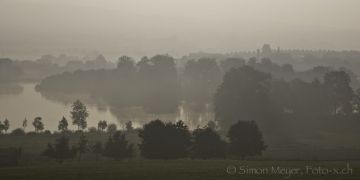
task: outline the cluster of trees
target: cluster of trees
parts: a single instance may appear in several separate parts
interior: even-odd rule
[[[70,112],[72,120],[72,124],[77,126],[78,131],[82,131],[86,129],[87,125],[87,121],[86,120],[89,114],[85,105],[81,101],[77,100],[72,105],[72,109]],[[107,132],[110,134],[114,134],[117,130],[117,125],[113,123],[109,123],[103,119],[98,122],[97,128],[93,127],[88,128],[88,132]],[[45,127],[41,117],[35,117],[32,123],[34,127],[35,133],[39,133],[43,131]],[[68,128],[69,124],[68,120],[63,116],[61,120],[59,121],[58,126],[58,130],[63,133],[68,133],[70,132]],[[25,135],[25,130],[29,121],[25,118],[22,123],[22,128],[18,128],[14,129],[11,133],[13,135]],[[7,131],[10,127],[10,121],[6,118],[3,123],[0,120],[0,134],[7,133]],[[130,120],[125,124],[125,128],[129,131],[135,130],[134,129]],[[45,133],[50,134],[50,133],[47,129]]]
[[[108,69],[116,67],[115,63],[107,61],[103,55],[90,56],[82,58],[62,54],[58,56],[48,55],[42,55],[39,59],[33,60],[14,60],[7,58],[0,58],[0,83],[12,83],[22,81],[37,81],[49,76],[62,73],[67,71],[72,72],[76,70]]]
[[[4,122],[1,122],[0,120],[0,134],[4,133],[3,132],[7,133],[7,132],[10,127],[10,123],[8,119],[5,119]]]
[[[293,132],[295,130],[303,131],[305,127],[308,132],[311,126],[317,131],[328,131],[330,126],[336,122],[331,119],[345,119],[342,124],[351,124],[353,120],[358,119],[360,114],[359,94],[350,86],[351,80],[350,76],[344,71],[332,71],[325,73],[324,77],[320,79],[315,79],[311,82],[307,82],[299,79],[295,79],[291,81],[286,81],[282,79],[274,79],[270,74],[258,71],[249,66],[243,66],[239,68],[232,69],[225,75],[222,83],[217,90],[214,101],[216,119],[222,128],[226,129],[239,119],[249,119],[254,120],[259,123],[264,130],[267,137],[269,132],[273,134],[286,130]],[[281,133],[276,135],[280,137]]]
[[[337,70],[336,68],[318,66],[302,72],[298,72],[289,64],[280,65],[272,62],[269,58],[250,58],[246,60],[242,58],[233,58],[231,57],[223,59],[207,58],[200,58],[196,60],[187,60],[183,65],[170,56],[166,55],[157,55],[150,58],[144,57],[140,60],[136,62],[132,58],[125,56],[120,57],[116,69],[76,71],[71,73],[67,72],[46,78],[35,88],[41,92],[47,93],[51,92],[58,93],[82,93],[89,94],[95,98],[104,99],[109,105],[115,109],[136,106],[140,106],[144,108],[146,112],[153,114],[162,114],[173,113],[177,111],[179,106],[182,102],[186,102],[194,111],[200,111],[209,104],[212,108],[214,95],[216,94],[217,88],[222,82],[224,75],[232,69],[249,66],[258,71],[270,74],[275,79],[282,79],[287,82],[290,82],[298,79],[307,83],[311,83],[316,77],[321,83],[325,74]],[[346,72],[350,78],[352,87],[360,87],[355,74],[348,69],[342,68],[338,70]]]
[[[141,140],[139,147],[142,157],[150,159],[165,159],[194,158],[206,159],[215,158],[239,158],[243,159],[247,157],[261,155],[266,148],[262,135],[255,121],[239,121],[230,128],[227,135],[228,141],[224,140],[215,129],[208,126],[201,128],[199,127],[191,132],[185,124],[181,121],[174,123],[169,122],[165,123],[160,120],[154,120],[145,125],[139,131],[139,136]],[[124,132],[118,131],[109,135],[108,141],[104,144],[99,141],[91,145],[88,141],[84,133],[80,134],[79,142],[70,148],[69,142],[69,138],[64,134],[57,140],[54,145],[49,143],[47,148],[42,154],[55,159],[60,163],[67,159],[75,158],[77,154],[79,161],[83,153],[92,153],[96,155],[96,159],[100,155],[118,160],[135,157],[135,146],[128,141]]]
[[[157,55],[151,58],[144,57],[137,63],[131,58],[126,56],[120,57],[116,69],[102,70],[76,71],[72,73],[64,73],[46,78],[35,88],[40,91],[46,91],[66,93],[89,93],[96,97],[104,99],[111,105],[119,108],[133,106],[142,106],[148,113],[172,113],[177,110],[178,104],[178,91],[179,89],[178,78],[174,60],[172,57],[165,55]]]

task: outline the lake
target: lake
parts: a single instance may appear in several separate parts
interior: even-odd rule
[[[77,127],[71,124],[72,121],[70,117],[71,103],[77,99],[79,99],[85,103],[90,115],[87,120],[88,124],[88,127],[97,127],[98,120],[105,120],[109,123],[113,123],[117,124],[118,128],[123,128],[125,123],[131,120],[133,123],[134,127],[139,127],[153,119],[160,119],[166,121],[172,121],[183,120],[191,129],[195,128],[199,125],[204,126],[208,121],[213,119],[213,114],[210,107],[206,107],[204,112],[195,112],[190,108],[183,104],[179,106],[178,112],[171,114],[162,114],[158,115],[145,113],[140,107],[131,107],[120,109],[113,107],[109,107],[106,103],[87,97],[70,95],[63,96],[43,94],[35,90],[36,83],[22,83],[18,85],[23,89],[16,88],[17,90],[12,92],[6,91],[0,93],[0,120],[4,121],[6,117],[10,122],[10,131],[17,128],[22,127],[22,123],[25,117],[28,121],[28,126],[25,131],[33,131],[34,127],[31,124],[34,118],[38,116],[42,117],[46,129],[52,131],[57,130],[58,122],[62,119],[63,115],[69,122],[69,129],[76,131]]]
[[[58,123],[63,116],[69,121],[69,129],[75,130],[76,126],[71,125],[71,121],[70,115],[71,105],[70,103],[66,104],[59,102],[54,101],[44,97],[38,92],[36,92],[34,88],[36,84],[34,83],[23,83],[19,85],[24,89],[20,92],[16,93],[6,93],[0,94],[0,119],[3,123],[6,117],[10,122],[10,130],[20,127],[22,127],[22,123],[25,117],[28,121],[28,126],[25,131],[33,131],[34,127],[31,124],[34,118],[38,116],[42,117],[45,128],[52,131],[57,129]],[[94,126],[97,127],[97,122],[100,120],[105,120],[109,122],[118,124],[117,118],[107,109],[99,109],[96,105],[86,104],[90,115],[88,119],[88,127]]]

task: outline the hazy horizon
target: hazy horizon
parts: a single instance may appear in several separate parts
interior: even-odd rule
[[[322,49],[345,50],[360,50],[360,24],[355,21],[360,18],[360,14],[357,13],[360,2],[355,0],[338,1],[334,0],[299,1],[277,0],[230,0],[226,1],[214,0],[155,0],[151,1],[125,0],[81,0],[73,1],[67,0],[59,1],[37,0],[1,0],[0,5],[0,57],[6,57],[24,59],[31,59],[47,53],[57,54],[62,53],[84,54],[91,52],[99,52],[110,58],[123,55],[137,56],[167,53],[177,56],[199,51],[221,53],[244,50],[254,50],[266,43],[272,44],[274,48],[279,47],[290,49]]]

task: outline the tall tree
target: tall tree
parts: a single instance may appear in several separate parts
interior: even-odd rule
[[[243,66],[237,69],[233,69],[226,73],[224,77],[223,83],[219,86],[215,96],[215,112],[216,120],[220,123],[221,128],[226,129],[239,119],[253,119],[257,121],[261,121],[267,119],[276,119],[275,115],[278,113],[275,108],[270,99],[270,85],[271,75],[257,71],[248,66]]]
[[[134,130],[132,123],[132,121],[128,121],[125,125],[127,131],[131,131]]]
[[[0,121],[0,134],[2,134],[5,128],[4,124]]]
[[[108,126],[106,121],[104,120],[101,121],[101,119],[98,123],[98,130],[100,131],[104,131],[107,127]]]
[[[332,102],[333,110],[333,114],[348,114],[352,113],[353,109],[351,102],[354,98],[355,94],[350,86],[350,78],[348,74],[346,72],[342,71],[331,71],[333,72],[326,73],[324,77],[324,84],[328,92],[328,97]]]
[[[59,121],[58,128],[59,131],[64,132],[68,130],[68,123],[67,119],[63,116],[61,120]]]
[[[186,63],[185,68],[183,74],[183,85],[184,97],[186,101],[196,104],[203,107],[206,104],[213,103],[211,102],[216,91],[217,86],[221,83],[221,79],[222,75],[219,67],[215,59],[207,58],[202,58],[196,61],[192,59]]]
[[[26,117],[23,121],[22,125],[24,132],[27,126],[27,121]]]
[[[6,134],[7,132],[7,131],[10,127],[10,123],[8,119],[6,118],[4,121],[4,128]]]
[[[113,135],[117,130],[117,125],[113,123],[112,123],[108,125],[107,128],[107,132],[111,135]]]
[[[35,131],[36,132],[38,132],[43,130],[44,129],[44,125],[42,121],[42,118],[40,117],[36,117],[32,123],[33,127],[34,125]]]
[[[76,100],[72,105],[71,117],[73,121],[73,124],[78,126],[78,130],[82,130],[86,128],[87,126],[87,122],[86,120],[89,115],[89,114],[86,107],[80,100]]]
[[[228,137],[230,141],[230,154],[243,159],[248,156],[250,156],[261,155],[263,150],[265,150],[267,146],[264,143],[262,135],[255,121],[238,121],[237,123],[231,126],[228,132]]]

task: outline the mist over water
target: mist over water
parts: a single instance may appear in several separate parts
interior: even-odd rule
[[[188,124],[191,129],[195,128],[199,125],[205,125],[210,120],[214,119],[211,107],[206,107],[203,112],[196,112],[187,106],[186,103],[181,104],[176,112],[171,114],[151,114],[147,113],[140,107],[130,107],[122,108],[112,107],[107,104],[85,94],[72,94],[40,93],[35,90],[36,83],[20,83],[18,85],[21,90],[10,92],[4,92],[0,94],[0,118],[3,119],[8,118],[11,122],[10,131],[17,128],[22,127],[22,123],[25,117],[29,123],[26,129],[28,131],[33,131],[33,127],[31,123],[35,117],[42,117],[45,125],[45,129],[53,131],[57,131],[59,122],[63,116],[71,122],[70,113],[72,103],[77,99],[81,99],[86,105],[90,115],[88,119],[88,127],[97,127],[97,123],[101,120],[105,120],[109,123],[116,123],[119,129],[124,128],[124,124],[129,121],[132,121],[135,128],[140,127],[151,120],[158,119],[163,119],[166,121],[173,121],[182,120],[188,123]],[[76,126],[70,126],[70,129],[75,130]]]
[[[26,117],[28,121],[28,127],[25,129],[28,131],[33,131],[33,127],[31,123],[35,117],[39,116],[43,118],[45,128],[52,131],[57,130],[58,123],[63,116],[69,120],[71,120],[70,115],[71,103],[64,104],[58,101],[50,100],[44,97],[39,93],[34,90],[35,83],[23,83],[19,85],[23,87],[23,91],[16,94],[0,94],[0,118],[3,119],[8,118],[11,122],[10,130],[22,127],[22,122]],[[110,112],[107,107],[100,109],[94,104],[86,104],[90,115],[88,121],[88,127],[97,127],[98,120],[105,120],[109,122],[118,124],[117,118],[112,114]],[[74,130],[77,128],[74,126],[69,126],[69,128]]]

